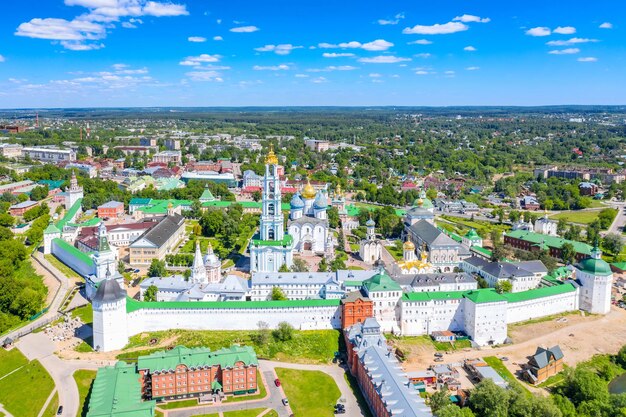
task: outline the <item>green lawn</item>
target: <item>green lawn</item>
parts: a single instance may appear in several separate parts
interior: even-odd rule
[[[93,321],[93,312],[91,303],[87,304],[87,305],[74,309],[71,313],[72,318],[81,318],[82,322],[88,325],[91,325]]]
[[[29,363],[17,371],[0,380],[0,401],[6,410],[15,416],[24,417],[37,417],[43,406],[55,387],[54,382],[48,373],[39,362],[36,360]]]
[[[520,383],[514,375],[508,370],[500,359],[494,356],[487,356],[482,359],[497,372],[509,385],[523,387],[523,391],[529,395],[531,394],[526,388],[524,384]]]
[[[436,350],[441,351],[453,351],[467,348],[471,348],[471,340],[458,340],[453,343],[443,342],[431,341]]]
[[[48,255],[44,255],[44,258],[64,275],[69,278],[81,279],[81,277],[73,270],[58,260],[55,256],[51,254],[46,254]]]
[[[79,416],[84,417],[87,415],[88,407],[88,400],[92,384],[96,376],[97,371],[91,370],[77,370],[73,375],[74,379],[76,382],[78,388],[80,401],[79,406]]]
[[[81,353],[86,353],[95,352],[90,344],[91,342],[92,344],[92,337],[88,337],[86,341],[82,341],[79,345],[74,348],[74,351]]]
[[[262,412],[266,410],[267,409],[263,407],[261,408],[257,408],[246,410],[241,410],[225,412],[223,413],[224,417],[256,417]]]
[[[58,405],[59,407],[59,402],[58,393],[55,393],[52,399],[48,405],[42,416],[43,417],[53,417],[57,415]]]
[[[18,349],[14,348],[8,351],[0,348],[0,377],[1,377],[22,366],[29,364],[27,359]]]
[[[275,370],[278,377],[281,381],[283,388],[295,416],[303,416],[330,417],[334,416],[333,408],[341,394],[334,380],[328,375],[320,371],[309,371],[281,368],[276,368]]]
[[[159,404],[159,408],[166,410],[173,409],[190,407],[197,406],[198,404],[198,400],[196,399],[191,399],[187,400],[175,401]]]
[[[363,267],[359,266],[350,266],[349,265],[348,270],[366,270]]]
[[[271,411],[264,415],[266,416],[263,417],[279,417],[279,415],[277,411],[272,409]]]
[[[259,393],[250,395],[240,395],[236,396],[234,395],[228,396],[226,400],[222,403],[226,403],[246,401],[260,399],[264,398],[266,395],[266,391],[265,386],[262,382],[260,371],[257,368],[257,381],[259,389]]]
[[[219,414],[201,414],[199,415],[194,415],[191,417],[219,417]],[[162,413],[161,416],[163,415]]]
[[[577,223],[586,225],[592,223],[598,216],[601,210],[596,210],[592,211],[565,211],[549,216],[551,219],[558,220],[564,218],[569,222]]]
[[[163,340],[173,337],[178,337],[173,344],[191,347],[208,347],[214,350],[236,344],[253,346],[259,358],[279,360],[302,363],[329,363],[334,356],[334,352],[339,351],[340,331],[334,330],[294,331],[292,340],[283,342],[277,341],[271,335],[266,343],[256,344],[253,339],[257,335],[257,331],[201,331],[170,330],[157,332],[145,333],[131,337],[126,349],[137,347],[148,347],[151,339]],[[144,350],[122,353],[116,358],[130,360],[164,348],[152,348]]]
[[[402,261],[403,259],[403,250],[397,250],[399,249],[395,247],[397,246],[385,246],[385,247],[387,250],[392,256],[396,261]]]

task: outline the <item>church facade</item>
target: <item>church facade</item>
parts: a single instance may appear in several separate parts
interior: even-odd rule
[[[301,192],[295,193],[290,203],[290,216],[288,224],[288,234],[293,237],[294,245],[294,251],[301,253],[309,253],[322,254],[326,252],[326,246],[328,239],[328,233],[329,225],[327,216],[328,200],[323,191],[316,191],[309,182]]]

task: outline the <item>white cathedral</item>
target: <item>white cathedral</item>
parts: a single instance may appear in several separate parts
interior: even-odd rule
[[[361,259],[365,262],[369,264],[373,264],[377,262],[381,258],[382,254],[382,245],[380,241],[376,239],[375,232],[375,221],[371,218],[366,222],[366,226],[367,230],[365,239],[361,240],[359,247],[359,255]]]
[[[295,193],[290,203],[290,218],[288,224],[288,233],[293,237],[294,243],[294,251],[301,253],[311,253],[322,254],[328,251],[328,245],[332,246],[332,240],[329,239],[329,224],[327,216],[328,200],[325,194],[321,191],[316,192],[309,181],[300,194],[300,192]]]

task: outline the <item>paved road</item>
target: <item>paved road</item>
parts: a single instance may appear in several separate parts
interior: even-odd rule
[[[615,202],[610,204],[610,206],[617,209],[618,213],[610,227],[606,233],[614,233],[621,234],[622,229],[626,224],[626,215],[625,211],[626,207],[626,202]]]
[[[95,370],[102,366],[112,364],[108,361],[77,361],[79,360],[68,361],[62,360],[54,354],[55,346],[48,336],[43,333],[32,333],[19,340],[16,346],[29,360],[38,360],[50,374],[54,381],[59,395],[59,405],[64,406],[63,417],[75,417],[79,410],[79,398],[78,389],[72,374],[77,370],[82,369],[88,369]]]
[[[52,277],[60,283],[60,287],[55,296],[49,308],[48,312],[35,320],[29,324],[3,336],[3,338],[10,337],[13,339],[17,339],[22,335],[29,332],[50,322],[57,318],[59,309],[63,300],[69,289],[71,281],[69,280],[59,271],[46,260],[41,252],[37,251],[33,254],[33,265],[36,269],[38,273],[45,274]]]

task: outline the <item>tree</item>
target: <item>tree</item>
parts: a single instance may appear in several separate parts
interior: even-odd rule
[[[470,407],[475,414],[485,417],[507,417],[509,395],[506,390],[498,386],[490,379],[484,379],[478,384],[477,384],[471,396]]]
[[[31,195],[30,196],[32,200],[37,201],[43,200],[43,199],[47,197],[49,191],[47,185],[43,185],[45,186],[40,186],[36,187],[31,191]]]
[[[318,265],[318,272],[327,272],[328,270],[328,265],[325,258],[322,258]]]
[[[257,190],[258,191],[254,191],[251,196],[253,200],[253,201],[257,202],[261,200],[262,196],[261,192]]]
[[[273,331],[273,335],[276,340],[284,342],[292,339],[294,330],[293,326],[289,323],[285,321],[278,323],[278,328]]]
[[[514,223],[518,221],[519,221],[521,215],[519,211],[515,210],[511,210],[508,215],[509,220]]]
[[[263,321],[259,321],[258,323],[257,321],[257,326],[258,330],[256,336],[256,340],[257,345],[262,346],[268,343],[270,334],[269,328],[269,324],[267,322]]]
[[[578,415],[575,407],[573,403],[568,399],[561,395],[557,394],[552,396],[552,399],[555,405],[561,413],[562,417],[577,417]]]
[[[603,247],[614,255],[618,255],[622,250],[624,245],[624,241],[620,235],[614,233],[610,233],[605,236],[603,240]]]
[[[150,285],[146,290],[144,293],[143,297],[144,301],[148,302],[152,302],[157,301],[157,297],[158,287],[154,285]]]
[[[278,271],[279,272],[289,272],[289,268],[286,263],[285,263],[281,265]]]
[[[13,301],[10,307],[10,311],[14,314],[24,319],[30,318],[39,311],[43,303],[43,294],[31,288],[24,288]]]
[[[275,286],[272,288],[271,299],[275,301],[280,301],[287,300],[287,298],[283,291],[280,287]]]
[[[490,232],[490,238],[492,242],[492,245],[494,248],[502,243],[502,235],[500,231],[496,229],[492,229]]]
[[[148,276],[151,277],[161,277],[165,276],[167,272],[166,271],[165,262],[157,259],[153,259],[151,262],[148,272]]]
[[[15,223],[15,218],[9,214],[7,213],[2,213],[4,214],[0,214],[0,226],[8,227],[12,227]]]
[[[562,245],[561,256],[562,259],[565,264],[572,264],[574,261],[577,253],[572,243],[567,242]]]
[[[331,208],[327,210],[327,215],[330,229],[336,229],[339,225],[340,220],[339,215],[339,213],[337,207],[331,207]]]
[[[512,290],[512,285],[510,281],[508,280],[504,280],[506,281],[498,281],[495,286],[495,288],[496,292],[500,294],[505,293],[511,292]]]
[[[432,187],[430,187],[426,192],[426,197],[431,200],[432,200],[436,199],[438,194],[436,189]]]
[[[309,270],[308,265],[303,259],[299,258],[294,258],[292,268],[291,266],[291,271],[294,272],[308,272]]]
[[[450,400],[449,395],[446,389],[441,389],[433,394],[430,398],[429,404],[433,413],[437,414],[437,411],[441,409],[450,404]]]
[[[468,408],[461,408],[453,404],[449,404],[442,408],[437,411],[434,415],[437,417],[473,417],[476,415]]]
[[[557,234],[561,235],[561,236],[566,232],[568,227],[568,223],[566,218],[561,217],[561,218],[558,219],[557,226]]]

